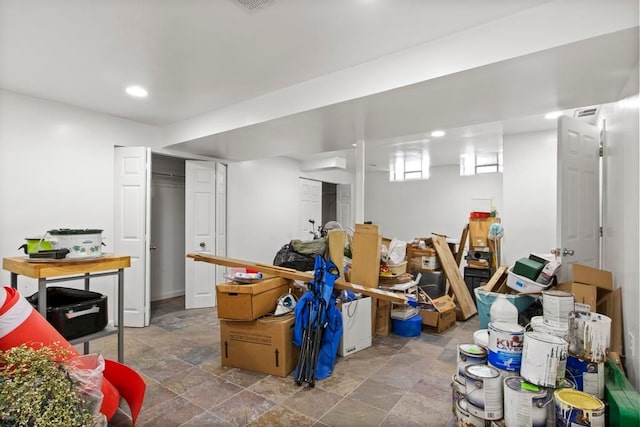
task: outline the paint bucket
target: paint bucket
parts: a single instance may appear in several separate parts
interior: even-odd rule
[[[605,406],[603,402],[596,397],[580,391],[571,389],[561,389],[554,392],[554,397],[557,425],[561,427],[574,427],[578,426],[601,427],[605,427]]]
[[[455,416],[456,412],[456,407],[458,399],[465,396],[466,391],[465,384],[461,382],[457,374],[452,375],[451,389],[452,387],[452,412]]]
[[[475,331],[473,335],[473,339],[475,344],[483,347],[488,350],[488,344],[489,340],[488,329],[480,329],[476,331]]]
[[[502,370],[512,371],[516,372],[520,370],[521,360],[523,345],[524,328],[517,324],[501,322],[490,322],[488,330],[489,332],[489,349],[488,360],[492,366]]]
[[[547,409],[547,426],[556,426],[556,413],[555,404],[551,403]],[[565,377],[565,378],[557,389],[576,389],[575,383],[571,380]],[[554,392],[555,390],[551,388],[546,388],[552,401],[554,400]]]
[[[536,385],[546,387],[556,388],[563,382],[565,375],[567,348],[568,344],[564,339],[548,334],[537,332],[528,332],[525,333],[520,374],[529,382]]]
[[[550,325],[564,328],[568,326],[569,313],[574,311],[574,295],[567,292],[556,290],[542,291],[543,316],[544,322]]]
[[[486,420],[502,419],[503,415],[503,390],[502,379],[498,370],[490,366],[482,364],[476,365],[469,365],[465,368],[466,382],[465,390],[466,392],[466,399],[469,404],[467,409],[472,414]]]
[[[565,339],[567,339],[568,331],[568,323],[563,326],[555,326],[544,322],[543,316],[535,316],[531,318],[530,324],[532,331],[546,333]]]
[[[548,390],[526,382],[524,378],[517,376],[513,376],[504,379],[504,421],[507,426],[522,426],[545,427],[547,423],[548,409],[549,406],[553,407],[553,395],[549,394]]]
[[[489,362],[488,365],[491,366],[497,370],[498,370],[501,376],[502,380],[506,379],[506,378],[514,376],[518,376],[520,373],[520,371],[513,371],[501,369],[494,366]]]
[[[456,426],[465,427],[490,427],[490,421],[485,420],[472,414],[468,409],[470,405],[467,400],[463,397],[462,397],[456,401],[456,409],[455,413],[457,424],[456,422]]]
[[[474,364],[486,364],[487,360],[487,352],[484,348],[474,344],[458,344],[457,362],[458,374],[459,379],[464,385],[465,381],[465,367]]]
[[[571,312],[569,319],[569,351],[580,358],[594,362],[604,362],[610,345],[611,325],[611,318],[601,314],[592,312],[588,313],[578,312]]]
[[[592,395],[600,399],[604,399],[605,395],[605,373],[604,362],[593,362],[581,359],[573,355],[569,354],[567,359],[566,368],[566,375],[574,380],[576,389]]]

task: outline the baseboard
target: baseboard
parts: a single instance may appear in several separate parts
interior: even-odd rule
[[[181,290],[176,290],[172,292],[165,292],[163,293],[159,296],[153,299],[151,299],[151,302],[154,302],[163,300],[177,297],[186,295],[185,294],[185,290],[183,289]]]

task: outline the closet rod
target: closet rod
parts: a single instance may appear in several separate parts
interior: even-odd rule
[[[175,174],[176,173],[158,172],[152,172],[152,175],[157,175],[161,176],[170,177],[185,178],[185,175]]]

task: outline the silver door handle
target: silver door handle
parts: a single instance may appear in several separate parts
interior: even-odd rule
[[[574,250],[568,249],[563,249],[562,254],[564,256],[573,256],[574,254]]]
[[[574,255],[574,251],[575,250],[563,248],[561,251],[559,248],[555,248],[551,250],[551,252],[552,254],[566,256],[572,256]]]

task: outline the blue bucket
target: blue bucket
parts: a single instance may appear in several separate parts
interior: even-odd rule
[[[392,322],[391,327],[393,333],[400,336],[409,337],[413,337],[420,336],[422,329],[422,317],[418,315],[414,315],[413,317],[403,320],[391,318]]]
[[[499,293],[485,291],[480,288],[475,288],[474,291],[476,298],[476,302],[480,324],[479,329],[487,329],[490,319],[490,310],[491,306],[499,294]],[[532,305],[537,298],[533,296],[521,294],[505,294],[507,300],[513,304],[517,309],[519,314],[523,312]]]

